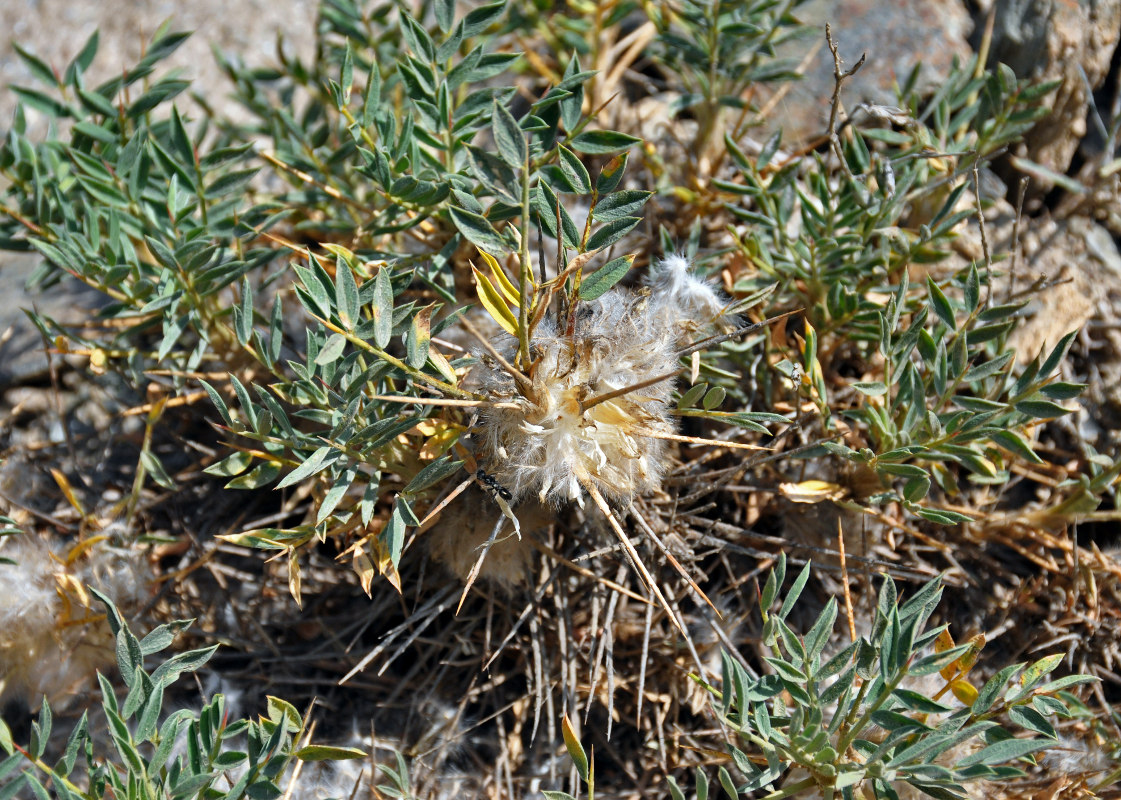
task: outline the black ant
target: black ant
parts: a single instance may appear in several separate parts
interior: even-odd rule
[[[512,494],[509,489],[503,486],[492,476],[486,473],[484,469],[480,468],[475,472],[475,477],[482,482],[499,497],[508,502],[512,500]]]

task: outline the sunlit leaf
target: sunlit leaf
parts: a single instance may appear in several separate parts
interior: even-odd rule
[[[477,294],[481,303],[494,320],[498,324],[512,336],[517,336],[518,317],[509,307],[505,300],[486,276],[476,268],[472,266],[472,271],[475,277]]]

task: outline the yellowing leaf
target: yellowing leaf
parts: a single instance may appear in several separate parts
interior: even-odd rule
[[[566,715],[562,715],[562,736],[567,750],[581,778],[587,783],[589,776],[589,762],[587,756]]]
[[[487,277],[476,268],[472,267],[476,279],[478,296],[483,306],[497,323],[512,336],[517,336],[517,317],[508,306],[505,301]]]
[[[600,175],[600,181],[613,179],[617,172],[626,166],[627,160],[625,153],[614,156],[602,169]]]
[[[951,691],[958,700],[967,706],[971,706],[978,696],[978,690],[967,680],[963,678],[952,681],[950,685]]]
[[[970,649],[955,662],[959,669],[962,675],[966,674],[976,663],[982,650],[986,643],[986,638],[984,633],[979,633],[969,640]]]
[[[377,536],[370,536],[369,542],[378,572],[385,577],[396,590],[401,594],[401,581],[400,576],[392,561],[391,555]]]
[[[996,465],[989,459],[983,456],[974,455],[974,459],[978,467],[982,470],[986,477],[995,477],[998,471]]]
[[[948,629],[944,629],[937,637],[935,641],[935,652],[940,653],[945,652],[954,648],[955,644],[954,640]],[[955,661],[944,666],[940,671],[942,678],[948,681],[952,680],[958,673]]]
[[[279,724],[286,717],[289,730],[302,730],[302,719],[297,709],[288,702],[280,698],[272,696],[267,696],[268,719],[277,724]]]
[[[110,538],[107,534],[100,534],[95,536],[87,538],[81,541],[69,550],[66,555],[65,562],[66,565],[71,565],[76,561],[87,551],[97,544]]]
[[[458,380],[454,370],[446,358],[437,350],[431,346],[428,353],[428,359],[441,375],[442,378],[454,387],[458,387]]]
[[[846,490],[841,486],[837,484],[819,480],[810,480],[797,483],[782,483],[779,487],[780,494],[795,503],[811,504],[823,502],[827,500],[839,500],[845,496]]]
[[[983,632],[971,637],[968,643],[969,649],[955,660],[941,669],[940,674],[945,680],[950,681],[969,672],[976,663],[980,653],[986,643],[986,638]],[[939,653],[952,649],[955,645],[953,637],[945,630],[937,636],[935,643],[935,651]]]
[[[154,425],[160,419],[167,404],[170,399],[170,395],[164,395],[155,402],[151,404],[148,414],[147,422],[149,426]]]
[[[440,457],[453,444],[458,440],[463,431],[462,426],[439,419],[433,419],[417,425],[416,431],[424,436],[424,440],[416,454],[421,460],[430,460]]]
[[[1020,684],[1024,686],[1034,683],[1055,669],[1063,660],[1067,655],[1064,653],[1057,653],[1045,657],[1032,664],[1020,677]]]
[[[305,762],[350,760],[365,758],[368,754],[358,748],[332,746],[313,744],[304,747],[296,751],[294,755],[300,760]]]
[[[373,563],[361,548],[355,548],[352,566],[359,578],[362,589],[366,593],[368,597],[372,597],[371,588],[375,570]]]
[[[264,549],[284,549],[284,545],[282,545],[272,537],[266,534],[266,529],[255,529],[239,533],[217,535],[217,537],[234,545]]]
[[[290,592],[298,607],[302,607],[302,584],[296,549],[289,549],[288,558],[289,587]]]
[[[520,306],[521,302],[520,292],[509,279],[495,258],[484,251],[479,251],[495,279],[494,283],[511,305],[516,307]]]
[[[338,258],[342,258],[349,266],[355,267],[359,263],[354,252],[343,246],[335,243],[325,242],[319,244],[326,250]]]
[[[88,515],[67,477],[59,470],[51,467],[50,471],[57,484],[70,504],[84,520]]]
[[[82,583],[74,576],[68,573],[56,573],[55,578],[58,585],[57,591],[65,606],[64,620],[71,620],[73,616],[70,598],[75,597],[87,610],[91,604],[91,600]]]

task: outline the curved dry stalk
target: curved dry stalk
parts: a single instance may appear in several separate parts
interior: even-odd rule
[[[798,308],[756,323],[743,326],[733,331],[704,338],[676,352],[675,357],[680,358],[748,334],[802,312],[804,309]]]
[[[614,532],[619,539],[630,561],[644,582],[655,596],[673,624],[684,637],[688,639],[688,634],[684,626],[673,611],[657,583],[644,564],[629,539],[616,516],[592,481],[583,476],[579,476],[580,483],[589,494],[605,516]]]
[[[723,617],[710,599],[661,540],[653,529],[632,503],[628,509],[631,515],[638,523],[657,548],[689,585],[705,603],[711,607],[719,619]]]
[[[478,407],[493,408],[505,408],[520,409],[518,405],[511,403],[500,402],[485,400],[469,400],[449,398],[426,398],[398,395],[373,395],[368,397],[369,400],[389,402],[404,404],[412,404],[436,406],[474,408]]]
[[[557,573],[553,573],[538,589],[526,604],[503,640],[487,658],[480,670],[486,671],[514,638],[533,611],[537,610],[546,594],[547,590],[553,586]]]
[[[582,413],[597,405],[615,398],[656,384],[674,378],[679,374],[679,370],[674,370],[651,378],[594,396],[580,402],[580,408]]]
[[[851,642],[856,642],[857,638],[853,606],[849,582],[849,577],[841,518],[837,518],[837,535],[838,549],[846,614]]]
[[[528,534],[524,539],[532,547],[556,562],[565,566],[580,575],[602,584],[617,593],[623,594],[643,604],[652,605],[650,600],[619,583],[598,575],[593,571],[565,557],[552,548]]]
[[[768,451],[773,448],[764,446],[697,437],[659,432],[647,429],[638,429],[634,431],[639,435],[646,437],[686,443],[708,445],[733,449],[756,450]]]
[[[418,627],[422,630],[430,624],[438,615],[451,606],[452,587],[448,585],[432,597],[406,620],[384,635],[383,640],[337,682],[340,686],[346,683],[357,674],[362,671],[379,655],[386,650],[401,633],[420,622]]]
[[[649,661],[649,648],[653,619],[653,605],[647,605],[643,628],[643,636],[636,693],[636,712],[635,723],[636,727],[641,727],[641,721],[643,705],[647,665]]]
[[[291,800],[293,792],[298,782],[299,778],[304,762],[298,758],[285,791],[280,800]],[[306,732],[304,736],[300,747],[308,747],[311,743],[317,724],[314,720],[307,724],[310,717],[311,706],[305,714],[304,723]]]
[[[496,522],[486,543],[482,546],[480,554],[474,565],[466,578],[465,585],[456,609],[457,616],[461,609],[471,588],[476,580],[487,555],[495,542],[506,520],[506,516],[500,516]]]
[[[416,534],[419,535],[427,531],[438,519],[439,514],[457,497],[471,485],[476,480],[472,475],[455,487],[455,489],[444,498],[434,507],[429,512],[417,527]]]

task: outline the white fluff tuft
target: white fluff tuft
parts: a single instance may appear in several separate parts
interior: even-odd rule
[[[83,559],[70,566],[52,557],[48,544],[30,535],[22,535],[7,542],[1,553],[17,564],[0,564],[0,702],[18,697],[34,708],[44,695],[55,706],[88,682],[97,670],[111,664],[115,658],[114,640],[105,621],[85,622],[103,610],[82,605],[86,602],[97,605],[83,588],[92,584],[121,606],[129,606],[148,588],[131,559],[105,546],[91,548]]]
[[[1104,748],[1098,744],[1092,745],[1064,734],[1060,734],[1057,744],[1042,754],[1042,763],[1051,774],[1068,776],[1085,775],[1095,775],[1110,769],[1110,760]]]
[[[681,344],[709,333],[713,329],[730,330],[736,326],[738,320],[724,314],[730,302],[714,284],[695,275],[691,263],[681,254],[669,254],[654,266],[647,280],[651,291],[649,312],[658,325],[677,332],[677,342]]]
[[[0,640],[0,700],[19,694],[43,694],[40,684],[58,684],[58,678],[44,680],[45,674],[60,668],[59,649],[55,628],[58,611],[58,597],[54,589],[53,565],[43,552],[19,542],[4,550],[4,555],[18,563],[14,564],[0,563],[0,628],[4,633]]]

